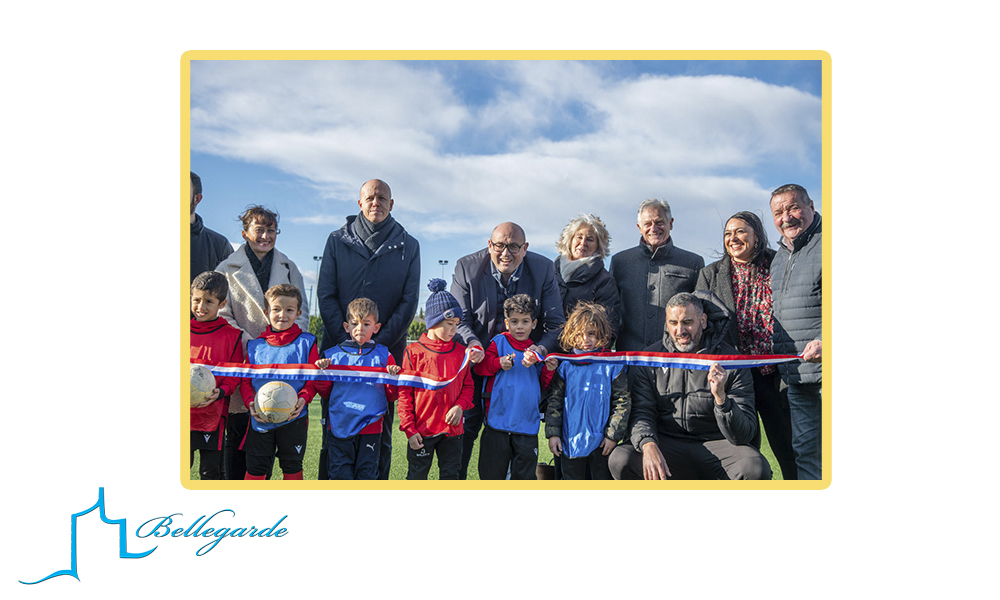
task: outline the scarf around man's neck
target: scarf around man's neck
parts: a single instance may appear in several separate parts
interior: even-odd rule
[[[359,213],[353,224],[354,233],[363,243],[373,255],[378,249],[385,242],[393,228],[395,222],[390,213],[382,222],[375,224],[368,220],[363,213]]]

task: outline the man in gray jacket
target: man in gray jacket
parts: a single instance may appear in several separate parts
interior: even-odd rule
[[[749,369],[726,370],[717,363],[708,370],[654,367],[632,367],[635,372],[632,390],[631,442],[617,446],[609,458],[609,467],[615,479],[771,479],[771,469],[767,461],[751,443],[757,432],[758,423],[754,403],[753,380]],[[666,322],[661,341],[650,349],[657,352],[728,355],[738,352],[724,341],[731,314],[712,292],[700,291],[695,293],[680,293],[669,299],[665,312]]]
[[[639,205],[637,224],[642,236],[638,246],[615,254],[611,259],[610,272],[616,281],[621,301],[621,329],[615,348],[619,351],[639,351],[658,341],[663,333],[664,306],[677,293],[694,291],[699,272],[705,265],[701,256],[674,246],[671,236],[673,221],[669,204],[659,199],[647,199]]]
[[[388,348],[397,365],[401,365],[408,328],[417,310],[420,285],[420,259],[418,243],[390,214],[394,204],[389,186],[383,181],[374,178],[361,187],[358,203],[361,213],[349,217],[342,228],[331,233],[325,248],[317,285],[319,310],[324,324],[323,351],[349,338],[343,326],[349,303],[359,297],[370,298],[378,307],[381,327],[372,339]],[[388,479],[391,459],[391,438],[394,410],[391,404],[383,420],[382,448],[379,466],[379,479]],[[325,442],[320,457],[319,479],[327,479]],[[324,441],[328,431],[324,425]],[[324,423],[327,415],[324,404]]]
[[[801,354],[805,362],[782,363],[779,367],[783,382],[788,385],[788,398],[792,429],[792,443],[799,479],[822,479],[821,365],[822,265],[821,218],[804,188],[796,184],[786,184],[772,192],[770,203],[774,223],[781,236],[771,267],[771,279],[774,317],[773,350],[775,354]]]

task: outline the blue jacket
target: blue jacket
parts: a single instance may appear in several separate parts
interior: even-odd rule
[[[385,384],[338,382],[332,384],[329,403],[328,420],[330,432],[335,437],[345,439],[358,435],[366,426],[375,421],[387,412],[388,406]],[[388,349],[380,344],[366,344],[363,348],[335,346],[326,350],[323,355],[337,365],[376,367],[384,367],[391,363]]]
[[[417,310],[420,285],[420,256],[418,243],[397,221],[383,244],[373,255],[353,232],[353,223],[359,216],[351,215],[343,227],[330,234],[324,252],[317,285],[318,303],[325,330],[322,345],[322,351],[350,338],[342,326],[350,302],[359,297],[366,297],[374,301],[378,307],[381,329],[372,339],[388,348],[398,364],[401,364],[408,328]]]

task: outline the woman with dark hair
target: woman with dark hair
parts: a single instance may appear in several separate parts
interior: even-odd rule
[[[722,259],[703,268],[699,275],[695,290],[709,290],[719,297],[736,318],[731,320],[727,340],[743,354],[763,355],[772,353],[773,319],[770,274],[770,264],[776,252],[769,248],[765,231],[759,216],[744,210],[735,214],[726,222],[724,233],[724,255]],[[756,406],[773,452],[780,466],[783,478],[789,480],[798,478],[791,443],[791,426],[787,398],[784,392],[780,391],[780,376],[774,365],[752,368]]]
[[[260,205],[248,207],[239,217],[243,225],[241,234],[245,242],[214,269],[226,275],[229,286],[229,294],[226,305],[220,310],[219,315],[244,332],[242,340],[245,352],[247,342],[260,336],[269,325],[268,304],[263,295],[269,287],[279,284],[292,284],[305,297],[303,277],[295,264],[275,247],[278,230],[278,214]],[[226,447],[226,479],[243,479],[246,473],[244,452],[238,449],[249,424],[249,415],[238,389],[230,397]],[[304,332],[309,330],[309,308],[307,303],[300,306],[301,314],[295,322]]]
[[[594,214],[580,214],[569,222],[562,232],[555,246],[560,255],[554,261],[556,277],[560,290],[565,315],[569,315],[580,300],[601,304],[605,309],[612,328],[612,339],[608,347],[613,344],[619,330],[621,303],[616,283],[604,265],[604,259],[609,253],[610,237],[603,221]]]

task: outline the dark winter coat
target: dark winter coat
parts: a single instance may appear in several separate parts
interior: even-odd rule
[[[343,227],[330,234],[324,252],[317,285],[318,303],[325,330],[322,345],[322,351],[349,338],[343,327],[349,304],[356,298],[365,297],[374,301],[378,307],[381,329],[372,339],[388,348],[397,361],[401,362],[408,328],[417,310],[420,285],[420,260],[418,243],[397,221],[383,244],[373,253],[366,248],[362,240],[354,234],[353,223],[359,215],[351,215]]]
[[[635,377],[632,393],[631,441],[638,451],[650,437],[655,443],[660,436],[698,441],[726,439],[735,445],[746,445],[752,442],[757,431],[757,416],[754,402],[753,379],[749,369],[728,370],[725,386],[726,398],[724,405],[716,405],[708,380],[708,371],[702,370],[654,367],[632,367]],[[695,294],[704,301],[708,322],[698,354],[736,354],[737,350],[723,340],[731,316],[719,298],[708,292],[700,291]],[[664,330],[661,341],[645,349],[652,352],[678,352],[668,333]]]
[[[773,350],[775,354],[801,354],[808,342],[822,337],[822,262],[821,217],[817,212],[813,222],[807,230],[794,240],[794,248],[790,252],[781,242],[771,267],[771,277],[774,319]],[[800,361],[780,364],[779,369],[783,379],[787,384],[820,383],[822,379],[822,364]]]
[[[224,236],[204,226],[201,216],[196,214],[194,223],[190,224],[190,277],[192,282],[202,272],[215,270],[218,265],[233,252],[232,246]]]
[[[560,266],[566,257],[560,255],[554,262],[555,273],[561,296],[564,315],[568,318],[573,308],[580,301],[587,301],[597,303],[605,308],[612,328],[613,338],[608,347],[613,346],[620,324],[621,302],[615,280],[604,266],[603,259],[596,259],[578,268],[572,272],[568,281],[563,281]]]
[[[738,331],[735,296],[733,290],[731,269],[732,259],[727,253],[721,260],[712,263],[701,270],[695,288],[697,290],[706,290],[715,294],[732,314],[725,340],[732,346],[737,346],[738,336]],[[764,255],[761,259],[765,265],[770,265],[776,252],[769,248],[764,248]]]
[[[621,324],[616,351],[638,351],[658,341],[663,333],[666,303],[677,293],[694,291],[699,271],[704,267],[704,260],[701,256],[674,246],[671,237],[665,245],[658,247],[654,252],[642,239],[637,247],[622,251],[612,257],[610,273],[616,281],[621,302]]]

